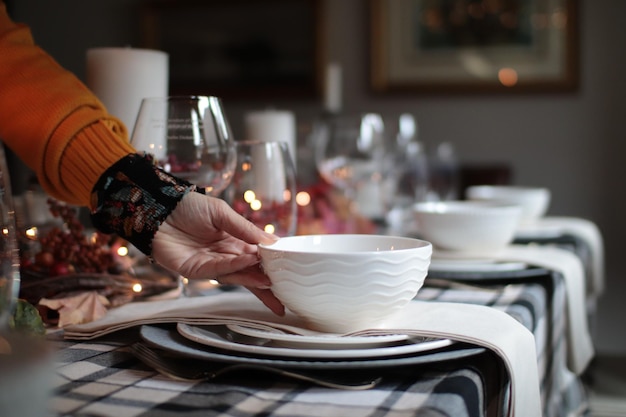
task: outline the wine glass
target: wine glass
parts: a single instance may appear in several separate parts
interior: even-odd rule
[[[236,158],[233,142],[233,136],[220,99],[212,96],[170,96],[164,97],[146,98],[142,100],[131,138],[131,144],[138,150],[153,154],[159,165],[168,172],[205,189],[207,194],[217,196],[224,190],[231,180]]]
[[[385,206],[389,197],[387,188],[390,171],[390,161],[385,136],[384,123],[381,115],[374,113],[368,113],[360,116],[340,116],[325,120],[315,126],[313,135],[316,165],[321,177],[342,191],[347,199],[351,213],[363,215],[372,218],[378,218],[384,216]]]
[[[20,274],[19,267],[19,255],[16,231],[15,214],[12,197],[9,174],[6,163],[4,148],[0,144],[0,257],[0,337],[9,333],[10,326],[9,324],[19,293]]]
[[[237,160],[236,168],[231,182],[224,192],[224,197],[234,210],[264,230],[282,237],[294,235],[297,227],[296,180],[294,165],[290,155],[287,143],[281,142],[247,141],[235,141]]]
[[[0,415],[39,416],[48,414],[49,399],[52,393],[53,371],[56,361],[44,338],[34,337],[29,330],[17,325],[11,325],[13,315],[16,311],[20,287],[20,274],[19,251],[14,204],[10,183],[10,179],[3,147],[0,143],[0,347]]]
[[[397,131],[395,138],[392,176],[394,185],[391,209],[387,215],[386,220],[389,232],[406,232],[407,228],[414,228],[414,222],[412,210],[413,203],[427,201],[430,191],[430,174],[427,156],[423,143],[419,141],[417,120],[411,113],[402,113],[397,118]]]

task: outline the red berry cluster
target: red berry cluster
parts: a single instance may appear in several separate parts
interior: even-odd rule
[[[48,199],[51,214],[55,217],[63,220],[63,227],[54,226],[44,235],[38,238],[40,249],[33,257],[28,256],[22,260],[22,267],[52,276],[66,275],[73,273],[100,273],[113,272],[116,268],[116,263],[109,246],[111,236],[96,232],[93,238],[86,238],[84,225],[78,220],[76,208],[68,206],[53,199]]]

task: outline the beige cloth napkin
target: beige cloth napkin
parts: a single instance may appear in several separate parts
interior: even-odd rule
[[[550,246],[516,245],[511,245],[500,251],[489,255],[489,259],[501,261],[514,261],[545,268],[559,273],[563,276],[566,286],[567,322],[568,368],[579,376],[586,368],[594,355],[594,350],[587,319],[585,289],[585,274],[582,262],[575,254],[567,250]],[[485,259],[485,255],[474,255],[434,250],[432,259],[469,259],[476,258]]]
[[[520,225],[516,234],[521,237],[530,237],[555,234],[569,234],[579,238],[586,242],[589,246],[591,267],[590,285],[591,295],[595,298],[599,297],[603,292],[605,283],[604,254],[604,245],[602,236],[596,224],[586,219],[573,217],[544,217],[532,223],[524,224]]]
[[[511,376],[511,387],[510,404],[514,417],[537,416],[541,414],[536,348],[532,333],[512,317],[498,310],[478,305],[417,301],[412,301],[402,312],[388,322],[383,329],[372,329],[373,333],[386,334],[397,333],[444,338],[468,342],[491,349],[503,359]],[[245,291],[210,296],[148,302],[131,303],[112,310],[102,319],[94,322],[66,327],[64,333],[66,339],[91,339],[121,329],[142,324],[177,322],[193,324],[232,324],[266,326],[276,328],[291,328],[304,326],[302,320],[289,313],[284,317],[275,316],[253,296]],[[305,331],[310,334],[315,332]]]

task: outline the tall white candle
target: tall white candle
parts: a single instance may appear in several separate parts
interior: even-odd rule
[[[103,47],[105,48],[92,48],[87,51],[86,82],[89,87],[103,103],[111,114],[121,119],[131,134],[133,129],[139,108],[142,99],[148,97],[162,97],[168,95],[169,81],[169,56],[164,52],[155,50],[128,48]]]
[[[326,70],[326,75],[324,93],[324,108],[327,112],[335,114],[341,112],[342,108],[342,69],[340,65],[336,63],[329,63]]]
[[[280,143],[261,142],[262,144],[252,147],[251,151],[252,161],[252,169],[255,185],[254,190],[260,198],[266,199],[266,201],[283,203],[284,195],[287,183],[285,177],[286,167],[279,147]]]
[[[296,128],[296,123],[295,116],[292,112],[276,110],[253,111],[245,115],[245,138],[248,140],[255,140],[267,142],[277,141],[287,143],[294,167],[296,166],[297,147]]]

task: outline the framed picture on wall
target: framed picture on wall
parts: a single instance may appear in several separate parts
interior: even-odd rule
[[[375,92],[455,93],[526,92],[561,92],[574,90],[578,87],[577,0],[370,0],[371,87]]]
[[[322,39],[320,26],[321,0],[148,0],[140,7],[142,47],[161,50],[169,53],[170,69],[170,94],[196,94],[215,95],[231,99],[248,99],[305,98],[319,96],[321,82],[320,77]]]

